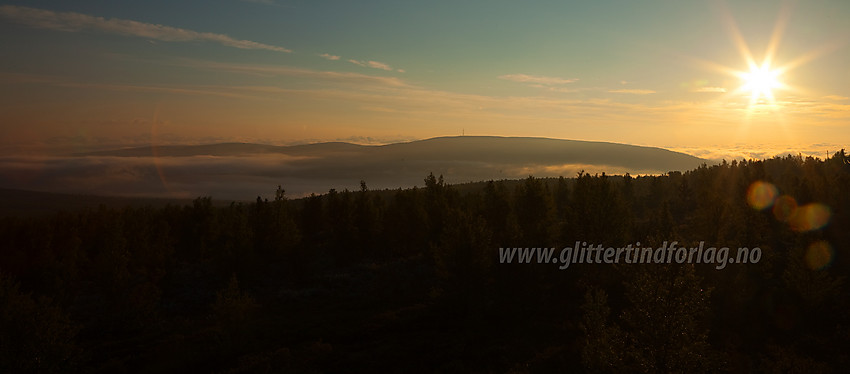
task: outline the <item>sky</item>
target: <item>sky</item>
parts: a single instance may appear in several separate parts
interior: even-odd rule
[[[199,1],[1,1],[0,12],[0,145],[6,153],[56,153],[149,144],[199,144],[235,141],[280,144],[334,141],[375,144],[458,135],[526,136],[614,142],[663,147],[703,157],[768,157],[779,151],[823,153],[850,143],[850,2],[838,0],[725,2],[721,1],[442,1],[211,0]]]

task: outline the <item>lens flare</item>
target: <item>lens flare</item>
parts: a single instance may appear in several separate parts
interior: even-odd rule
[[[772,210],[774,215],[777,220],[784,222],[788,222],[795,213],[798,207],[796,200],[792,197],[787,195],[783,195],[776,199]]]
[[[748,204],[753,208],[758,210],[762,210],[773,205],[778,195],[778,190],[773,184],[761,181],[756,181],[748,188],[747,197]]]
[[[832,262],[834,255],[834,250],[828,242],[824,241],[818,241],[813,243],[808,247],[804,257],[807,267],[812,270],[820,270],[829,266]]]
[[[812,203],[797,208],[789,220],[789,223],[792,229],[799,232],[817,230],[827,225],[831,217],[831,212],[828,206],[818,203]]]

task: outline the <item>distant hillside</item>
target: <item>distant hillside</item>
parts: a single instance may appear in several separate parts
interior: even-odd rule
[[[708,161],[692,156],[659,148],[612,143],[540,138],[476,136],[438,138],[385,145],[360,145],[338,142],[285,146],[239,143],[191,145],[152,146],[76,154],[67,157],[14,163],[0,171],[0,187],[18,189],[106,195],[182,198],[213,196],[218,199],[243,200],[258,196],[271,197],[278,185],[282,185],[291,197],[326,192],[330,189],[359,189],[361,179],[372,189],[421,186],[427,174],[443,175],[448,183],[457,183],[522,178],[531,175],[538,177],[574,176],[578,172],[617,174],[655,174],[693,169]]]
[[[307,155],[324,154],[328,152],[356,151],[364,147],[356,144],[337,142],[320,143],[288,146],[281,146],[246,143],[224,143],[204,145],[177,145],[149,146],[112,150],[89,152],[75,154],[75,156],[104,156],[127,157],[149,157],[153,156],[164,157],[216,156],[239,156],[265,154],[282,154]]]
[[[380,147],[374,153],[386,156],[401,156],[417,160],[427,159],[448,161],[455,160],[463,160],[501,164],[532,165],[552,165],[579,164],[617,166],[637,170],[681,171],[697,167],[707,161],[693,156],[660,148],[638,146],[614,143],[540,138],[518,137],[465,136],[436,138],[406,143],[393,144]]]
[[[435,161],[462,161],[501,164],[543,164],[547,165],[578,164],[617,166],[639,170],[685,170],[694,168],[707,161],[697,157],[656,147],[647,147],[615,143],[526,137],[465,136],[457,137],[441,137],[409,142],[374,146],[362,145],[340,142],[333,142],[288,146],[279,146],[245,143],[226,143],[207,145],[189,145],[153,146],[84,153],[80,156],[146,157],[239,156],[266,154],[283,154],[291,156],[328,157],[343,155],[356,158],[360,161],[377,162],[408,161],[412,162]]]

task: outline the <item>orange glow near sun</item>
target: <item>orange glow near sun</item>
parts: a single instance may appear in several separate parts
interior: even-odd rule
[[[780,17],[773,32],[770,42],[765,52],[765,57],[761,64],[756,63],[750,50],[736,27],[731,28],[735,42],[748,68],[748,71],[739,71],[732,69],[727,69],[734,75],[741,79],[742,84],[736,92],[750,95],[750,108],[762,105],[777,106],[777,101],[775,95],[775,91],[789,88],[778,79],[790,69],[792,65],[777,67],[771,66],[779,43],[785,23],[785,17]]]
[[[738,69],[709,62],[708,65],[719,71],[738,78],[742,82],[736,90],[729,92],[733,96],[749,96],[749,113],[757,112],[760,108],[781,109],[782,101],[777,98],[777,91],[793,91],[793,88],[782,82],[781,78],[792,69],[816,57],[821,51],[815,51],[795,59],[788,63],[780,65],[774,60],[790,15],[789,7],[784,7],[779,14],[765,49],[761,63],[757,63],[751,50],[730,13],[725,10],[728,29],[731,38],[744,62],[745,69]]]

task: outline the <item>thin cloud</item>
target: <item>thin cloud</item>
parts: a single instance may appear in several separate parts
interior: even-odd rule
[[[348,62],[349,62],[362,67],[366,67],[384,70],[387,71],[393,71],[394,69],[389,65],[385,63],[374,61],[361,61],[353,59],[349,59]]]
[[[828,95],[823,97],[824,99],[836,101],[841,101],[850,100],[850,98],[844,96],[834,95]]]
[[[368,61],[367,64],[369,67],[379,69],[390,71],[394,70],[387,64],[375,61]]]
[[[726,88],[720,87],[712,87],[709,86],[705,87],[700,87],[692,91],[692,92],[703,93],[723,93],[727,92]]]
[[[183,59],[180,63],[174,64],[178,66],[197,68],[218,71],[226,71],[236,73],[251,74],[267,76],[289,76],[315,79],[321,82],[351,83],[360,86],[364,84],[379,86],[398,87],[404,87],[409,85],[397,77],[383,77],[364,74],[344,72],[323,71],[283,66],[258,65],[225,63],[211,61],[195,60],[189,60]]]
[[[549,86],[541,84],[530,84],[527,86],[540,89],[552,92],[567,93],[574,93],[588,90],[587,88],[581,89],[583,88],[575,88],[557,87]]]
[[[93,30],[111,34],[135,36],[154,40],[172,42],[211,42],[230,47],[242,49],[265,50],[290,53],[289,49],[282,47],[246,40],[235,39],[227,35],[208,32],[202,32],[150,23],[114,18],[108,19],[101,17],[72,12],[58,12],[21,6],[5,5],[0,7],[0,17],[8,19],[28,26],[68,32],[77,32],[85,30]]]
[[[341,57],[336,55],[333,55],[326,53],[318,55],[328,60],[337,61],[335,60],[340,60]]]
[[[607,92],[614,93],[630,94],[639,95],[643,95],[654,94],[657,92],[653,90],[643,89],[617,89],[615,90],[610,90]]]
[[[572,83],[578,81],[578,79],[568,79],[556,77],[538,76],[523,74],[510,74],[506,75],[502,75],[498,77],[500,79],[523,83],[531,83],[545,85],[556,85],[567,84]]]

